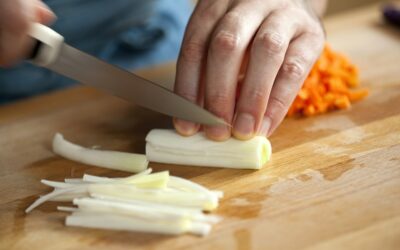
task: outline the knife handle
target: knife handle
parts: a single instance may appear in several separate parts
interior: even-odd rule
[[[59,34],[50,28],[44,25],[37,23],[33,23],[30,29],[29,34],[35,41],[35,45],[31,55],[29,56],[30,61],[37,65],[42,66],[47,66],[52,64],[58,57],[61,47],[64,42],[64,37]]]

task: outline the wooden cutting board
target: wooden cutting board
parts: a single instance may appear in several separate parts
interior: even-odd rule
[[[170,120],[163,116],[128,104],[88,88],[77,87],[0,108],[0,249],[172,249],[177,248],[216,249],[400,249],[400,31],[385,25],[381,21],[378,6],[374,5],[356,11],[334,16],[326,20],[329,40],[334,48],[348,54],[360,67],[363,85],[371,89],[371,94],[367,99],[354,105],[352,109],[306,119],[287,119],[271,138],[274,152],[271,162],[259,171],[207,168],[154,164],[149,164],[155,171],[169,169],[172,174],[191,179],[213,189],[223,190],[226,194],[217,213],[225,219],[215,227],[210,235],[204,238],[187,235],[175,237],[137,233],[73,228],[63,226],[64,213],[56,211],[56,203],[47,203],[26,216],[23,211],[39,195],[50,190],[39,183],[40,179],[61,180],[66,177],[79,177],[84,173],[114,176],[124,176],[128,174],[86,166],[57,157],[51,151],[51,139],[55,132],[61,132],[69,139],[85,146],[100,145],[104,148],[134,152],[144,152],[144,136],[152,128],[171,127]],[[171,79],[172,70],[167,67],[143,72],[161,79]]]

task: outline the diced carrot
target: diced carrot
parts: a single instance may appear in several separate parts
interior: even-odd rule
[[[338,109],[346,109],[350,107],[352,102],[360,100],[364,98],[368,95],[368,89],[354,90],[350,90],[359,85],[358,69],[356,65],[352,64],[348,57],[332,50],[330,46],[326,44],[322,54],[313,67],[294,101],[288,111],[288,116],[292,116],[298,114],[309,116],[325,113],[331,110]]]
[[[307,116],[311,116],[315,115],[316,111],[315,107],[313,105],[309,105],[309,107],[308,105],[304,111],[304,114]]]
[[[334,103],[337,108],[342,109],[348,109],[351,105],[349,98],[346,96],[340,96],[337,98],[336,99]]]
[[[366,89],[360,89],[362,90],[353,91],[355,92],[350,92],[348,96],[350,101],[354,102],[357,101],[358,101],[366,97],[369,93],[370,92]]]

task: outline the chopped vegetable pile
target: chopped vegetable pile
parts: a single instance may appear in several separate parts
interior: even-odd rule
[[[54,191],[42,196],[26,209],[27,213],[47,201],[73,201],[74,207],[57,207],[61,211],[73,213],[66,217],[66,225],[70,226],[146,232],[166,234],[175,234],[190,233],[200,235],[207,235],[213,225],[221,219],[216,216],[203,213],[203,211],[211,211],[217,208],[220,199],[224,194],[219,191],[211,191],[204,187],[191,181],[175,176],[170,176],[168,171],[152,173],[150,168],[137,174],[124,178],[111,178],[86,175],[78,179],[65,179],[65,182],[42,180],[43,184],[54,188]]]
[[[328,111],[338,109],[346,109],[350,107],[351,103],[362,99],[368,95],[368,89],[351,90],[359,85],[358,71],[355,65],[350,62],[345,56],[332,50],[328,45],[326,45],[322,54],[312,69],[303,86],[290,108],[287,115],[289,116],[293,116],[298,114],[307,116],[311,116],[328,112]]]

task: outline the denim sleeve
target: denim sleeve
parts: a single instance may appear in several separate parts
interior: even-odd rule
[[[192,10],[191,0],[117,0],[113,1],[107,0],[44,0],[58,17],[52,28],[64,36],[67,43],[77,48],[111,63],[127,69],[134,69],[176,59],[178,54],[185,27]],[[4,103],[73,85],[74,81],[45,69],[24,62],[10,69],[0,69],[0,103]]]

